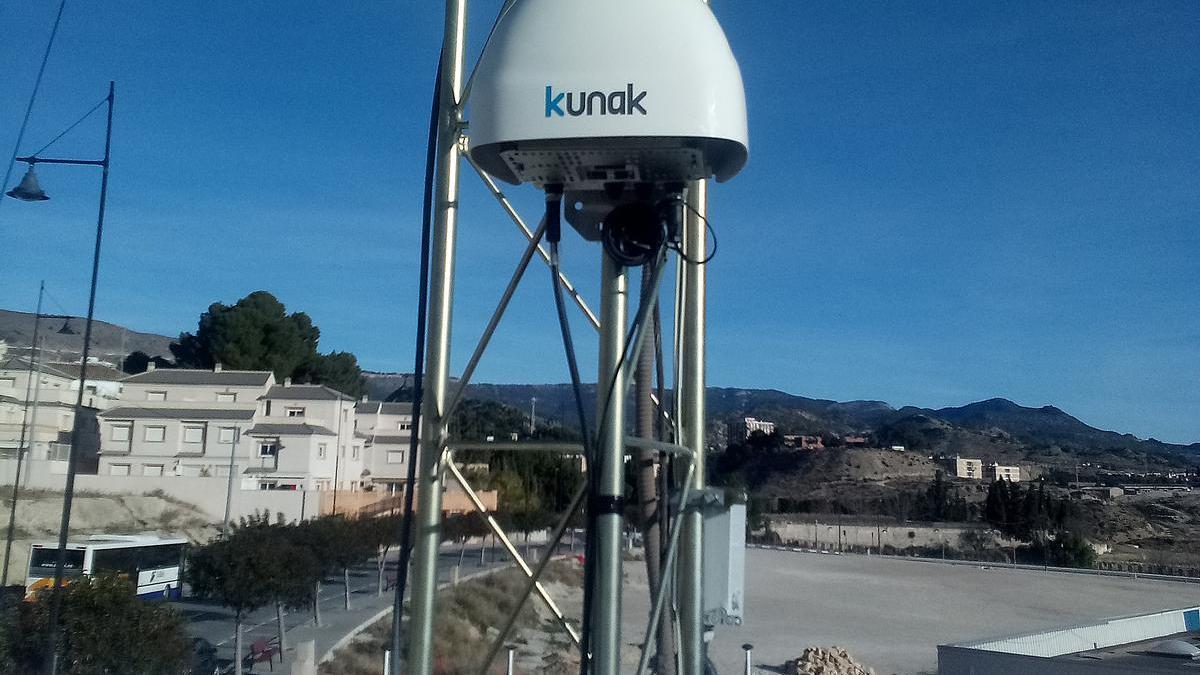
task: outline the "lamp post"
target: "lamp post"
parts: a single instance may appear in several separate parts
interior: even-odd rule
[[[107,191],[109,172],[112,123],[115,85],[110,81],[107,101],[107,119],[103,159],[97,160],[86,160],[36,157],[36,155],[15,158],[29,165],[27,173],[18,186],[6,193],[10,197],[24,201],[44,201],[49,199],[38,183],[34,168],[36,164],[58,164],[101,167],[102,173],[87,315],[80,361],[80,381],[74,409],[74,415],[57,549],[54,582],[52,586],[45,671],[54,675],[57,666],[59,623],[62,600],[62,588],[77,462],[85,385],[90,348]]]

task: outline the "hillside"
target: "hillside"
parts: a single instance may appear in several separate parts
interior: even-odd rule
[[[1143,461],[1145,455],[1174,456],[1190,459],[1200,451],[1200,443],[1180,445],[1094,428],[1055,407],[1030,408],[1002,399],[992,399],[962,406],[933,409],[907,407],[896,409],[880,401],[856,401],[842,402],[808,398],[774,390],[710,387],[707,392],[710,443],[717,447],[725,446],[725,422],[739,417],[750,416],[773,421],[782,434],[866,434],[874,436],[878,445],[896,444],[931,452],[974,452],[999,457],[1063,460],[1063,454],[1081,454],[1112,463]],[[574,427],[574,403],[569,384],[538,385],[472,384],[467,393],[472,397],[498,401],[528,412],[532,398],[536,398],[537,417],[557,420]],[[591,416],[595,408],[595,384],[584,385],[585,409]]]
[[[150,356],[171,357],[169,346],[174,338],[131,330],[116,324],[94,320],[91,353],[101,360],[117,363],[133,351],[141,351]],[[43,347],[49,352],[64,357],[81,354],[82,348],[85,317],[43,317],[41,334],[44,338]],[[0,309],[0,340],[14,347],[28,347],[32,344],[35,314]],[[74,333],[59,333],[66,323]]]

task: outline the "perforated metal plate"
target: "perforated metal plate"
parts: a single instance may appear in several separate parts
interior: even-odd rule
[[[608,183],[635,183],[702,179],[710,173],[703,164],[703,153],[698,149],[683,147],[636,148],[621,147],[575,150],[552,150],[523,147],[519,143],[516,148],[501,150],[500,155],[507,166],[520,181],[543,187],[549,183],[560,183],[570,190],[600,190]]]

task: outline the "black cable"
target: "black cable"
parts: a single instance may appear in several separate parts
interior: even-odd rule
[[[707,257],[702,261],[698,262],[688,257],[683,251],[681,245],[675,244],[668,244],[668,247],[675,251],[684,261],[693,264],[705,265],[711,261],[716,254],[718,245],[717,237],[714,229],[711,225],[706,217],[699,213],[699,211],[684,201],[684,206],[704,222],[707,233],[712,237],[712,246],[711,251]]]
[[[421,409],[423,401],[423,381],[429,282],[432,221],[432,208],[437,140],[438,115],[440,107],[443,53],[439,57],[429,120],[423,196],[416,340],[413,377],[412,420],[402,522],[400,536],[400,545],[393,610],[392,653],[392,675],[401,674],[403,604],[412,549],[412,521],[414,510],[414,497],[420,433]],[[437,448],[426,448],[428,452]]]
[[[559,244],[561,237],[561,189],[557,186],[547,186],[545,222],[547,240],[550,246],[550,271],[555,307],[568,365],[588,470],[586,476],[589,496],[595,495],[596,486],[596,459],[587,422],[583,399],[582,385],[568,317],[562,291],[560,271]],[[589,667],[590,637],[590,610],[594,601],[594,567],[591,563],[595,550],[594,525],[595,510],[589,504],[586,514],[586,536],[584,548],[585,572],[581,632],[581,649],[580,672],[585,675]]]
[[[38,150],[30,154],[30,157],[36,157],[67,134],[84,121],[108,102],[108,98],[105,97],[79,119],[73,123]]]
[[[65,7],[66,0],[61,0],[35,81],[13,149],[0,190],[7,189],[11,175],[27,126],[43,77]]]

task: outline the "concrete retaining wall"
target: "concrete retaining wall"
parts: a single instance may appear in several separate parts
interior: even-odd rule
[[[936,525],[920,524],[889,524],[883,525],[842,523],[842,546],[864,549],[868,547],[890,546],[896,549],[939,547],[944,543],[948,548],[957,548],[961,534],[965,531],[977,529],[959,524]],[[780,536],[783,542],[803,542],[815,548],[837,548],[838,543],[836,515],[806,521],[772,521],[770,530]],[[876,541],[877,533],[880,541]]]
[[[118,494],[139,494],[159,490],[166,495],[193,504],[217,523],[224,517],[228,481],[227,477],[183,477],[107,476],[80,474],[76,476],[76,491]],[[293,520],[316,517],[319,505],[315,495],[300,491],[241,490],[235,480],[230,502],[231,517],[235,519],[266,510],[273,515],[281,512],[286,520]],[[65,462],[35,461],[22,467],[22,487],[61,491],[65,485]],[[15,460],[0,460],[0,482],[11,485],[15,470]]]

